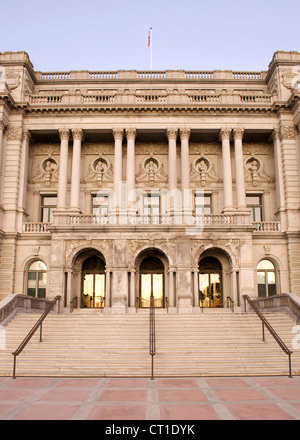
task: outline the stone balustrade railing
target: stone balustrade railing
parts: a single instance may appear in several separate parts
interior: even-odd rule
[[[122,214],[117,215],[110,215],[79,214],[73,215],[67,214],[67,220],[58,224],[66,224],[74,226],[78,225],[79,226],[87,225],[91,226],[96,225],[112,225],[116,224],[139,225],[155,224],[168,225],[183,225],[196,226],[237,225],[237,217],[233,214],[218,214],[190,215],[176,214],[172,215],[168,214],[160,215],[140,215]],[[23,224],[23,233],[48,233],[51,223],[35,222],[27,222]],[[254,222],[250,225],[254,226],[254,232],[281,232],[281,227],[280,222]]]
[[[173,70],[158,71],[152,70],[147,71],[131,70],[118,70],[116,71],[81,71],[59,72],[34,72],[38,80],[44,81],[79,80],[115,80],[130,79],[141,80],[156,79],[158,80],[176,78],[190,80],[209,80],[222,79],[244,81],[263,80],[266,78],[267,72],[240,72],[228,70],[224,71],[219,70],[215,71],[195,71]]]
[[[253,94],[249,93],[238,93],[230,92],[219,94],[210,94],[205,91],[189,91],[177,93],[165,89],[160,92],[155,92],[148,90],[142,91],[142,90],[124,94],[106,91],[96,91],[92,93],[78,94],[74,94],[70,92],[66,92],[59,94],[55,91],[46,94],[42,91],[38,94],[29,97],[29,102],[33,107],[42,105],[49,106],[87,105],[92,104],[100,104],[104,106],[112,104],[117,105],[124,104],[129,105],[150,104],[148,105],[160,103],[171,105],[189,105],[193,104],[206,105],[270,105],[273,101],[273,96],[262,91]]]
[[[281,228],[280,222],[269,222],[266,221],[262,222],[253,222],[253,226],[254,226],[256,231],[259,232],[280,232]]]

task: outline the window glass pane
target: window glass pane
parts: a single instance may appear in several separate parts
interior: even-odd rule
[[[40,298],[45,298],[46,296],[46,289],[44,288],[39,288],[37,293],[37,297]]]
[[[257,266],[257,269],[270,270],[275,270],[275,268],[273,264],[272,264],[270,260],[262,260],[262,262],[261,260]]]
[[[262,298],[265,297],[266,297],[266,285],[264,284],[258,284],[258,296]]]
[[[29,268],[30,271],[35,271],[33,270],[37,271],[42,270],[46,271],[47,269],[47,267],[45,263],[41,261],[36,261],[32,263]]]
[[[258,284],[265,284],[266,280],[265,279],[265,272],[257,272],[257,280]]]
[[[39,288],[45,288],[46,286],[47,277],[47,273],[43,272],[38,272],[38,284]]]

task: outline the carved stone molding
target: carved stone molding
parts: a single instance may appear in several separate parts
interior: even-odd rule
[[[7,137],[8,141],[21,141],[23,137],[23,131],[22,127],[18,126],[13,126],[9,125],[8,128]]]
[[[77,129],[72,129],[72,132],[73,140],[78,140],[82,141],[83,139],[83,130],[81,129],[79,129],[75,128]]]
[[[191,131],[189,128],[181,128],[180,131],[180,136],[181,140],[186,139],[184,140],[189,140],[190,135]]]
[[[280,129],[281,140],[294,140],[296,136],[296,132],[295,127],[293,124],[282,124],[280,128]]]
[[[70,130],[65,128],[61,128],[63,129],[59,129],[59,132],[60,140],[69,140],[70,134]]]
[[[242,140],[244,135],[244,129],[242,128],[237,128],[233,129],[233,136],[234,140],[238,140],[238,139]]]
[[[168,140],[177,140],[178,133],[178,129],[174,128],[168,128],[167,130],[167,134]]]
[[[124,130],[120,128],[116,128],[114,129],[113,130],[113,135],[115,140],[123,140]]]
[[[232,132],[231,128],[221,128],[219,133],[219,137],[222,142],[223,139],[227,139],[229,140],[231,136],[231,132]]]
[[[132,128],[128,128],[130,129],[126,129],[126,134],[127,140],[131,139],[135,140],[136,136],[136,129]]]

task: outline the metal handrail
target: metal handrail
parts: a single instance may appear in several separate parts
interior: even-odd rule
[[[154,379],[154,357],[156,353],[156,349],[155,330],[155,312],[154,301],[154,297],[155,296],[151,295],[150,300],[150,309],[149,330],[149,353],[151,357],[151,379]]]
[[[47,316],[53,309],[57,301],[59,303],[58,306],[58,310],[60,310],[60,306],[61,296],[56,296],[45,311],[38,320],[21,343],[17,349],[12,353],[14,357],[13,370],[13,379],[16,379],[16,358],[23,350],[35,333],[40,326],[40,342],[42,342],[42,326],[43,322]]]
[[[265,341],[265,333],[264,328],[265,326],[283,351],[288,355],[289,359],[289,377],[292,377],[291,356],[293,352],[288,348],[276,332],[271,325],[263,315],[261,312],[248,295],[243,295],[245,312],[246,312],[246,300],[260,319],[261,319],[262,323],[262,327],[263,341]]]

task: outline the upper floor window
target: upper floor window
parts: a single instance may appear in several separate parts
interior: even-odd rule
[[[200,215],[211,214],[212,212],[212,198],[211,194],[204,194],[201,192],[196,192],[195,195],[195,216]]]
[[[92,214],[100,216],[107,216],[109,211],[109,196],[106,194],[93,194],[92,197]]]
[[[143,195],[143,207],[144,223],[160,223],[161,203],[161,199],[160,194],[156,193],[148,193]]]
[[[246,202],[247,206],[250,210],[250,217],[252,222],[258,222],[263,221],[263,196],[259,194],[247,194],[246,197]]]
[[[57,196],[52,194],[50,195],[41,195],[41,202],[40,217],[40,221],[43,222],[52,222],[53,220],[53,210],[56,209],[57,203]]]

